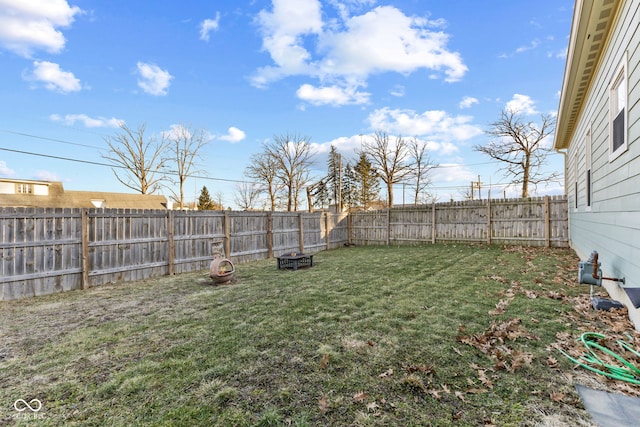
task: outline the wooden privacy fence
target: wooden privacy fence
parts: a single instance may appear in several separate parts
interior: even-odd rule
[[[568,221],[567,200],[565,196],[535,198],[482,200],[433,204],[429,206],[416,206],[373,211],[355,212],[351,214],[351,242],[358,245],[379,244],[408,244],[446,242],[479,242],[529,246],[568,247]]]
[[[315,252],[353,243],[361,245],[430,243],[450,241],[551,246],[568,246],[567,198],[551,198],[480,201],[338,214],[320,212],[312,213],[211,211],[189,211],[98,209],[0,208],[0,301],[77,289],[123,281],[130,281],[207,269],[212,259],[212,243],[222,242],[228,257],[237,263],[270,258],[289,252]]]

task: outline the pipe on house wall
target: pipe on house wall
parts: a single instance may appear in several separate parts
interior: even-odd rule
[[[625,283],[625,277],[617,278],[601,277],[598,273],[598,268],[599,264],[598,260],[599,256],[598,252],[594,250],[591,254],[588,262],[591,262],[593,266],[592,277],[597,280],[607,280],[616,282]]]

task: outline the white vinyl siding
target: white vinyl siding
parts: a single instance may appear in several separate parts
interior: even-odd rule
[[[626,276],[627,286],[640,287],[640,24],[640,4],[635,0],[621,0],[621,5],[615,18],[612,30],[604,45],[602,55],[588,90],[570,142],[567,155],[568,169],[567,193],[576,197],[569,208],[569,217],[571,244],[580,258],[585,259],[593,249],[599,252],[604,274],[609,277]],[[614,124],[621,124],[622,134],[616,131],[617,142],[614,146]],[[633,320],[640,328],[640,320]]]

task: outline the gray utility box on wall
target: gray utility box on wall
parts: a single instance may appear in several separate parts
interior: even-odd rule
[[[602,272],[599,268],[601,263],[598,263],[598,267],[597,274],[598,278],[594,278],[593,275],[594,267],[592,262],[586,261],[580,261],[578,267],[578,278],[579,284],[585,284],[598,286],[602,286]]]

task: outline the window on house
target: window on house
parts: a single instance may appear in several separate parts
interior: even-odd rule
[[[588,210],[591,207],[592,201],[592,150],[591,131],[589,130],[585,137],[585,167],[586,175],[585,173],[586,195],[586,206]]]
[[[20,183],[16,183],[16,193],[19,194],[32,194],[34,193],[34,189],[33,184]]]
[[[627,101],[627,93],[626,66],[623,65],[620,69],[610,88],[610,160],[613,160],[625,151],[627,147],[626,129]]]

